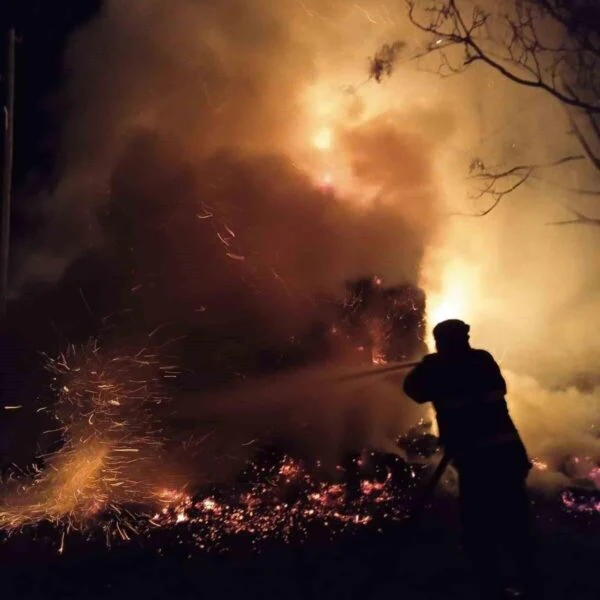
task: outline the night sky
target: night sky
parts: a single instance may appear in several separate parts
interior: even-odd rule
[[[32,211],[22,204],[25,197],[29,203],[34,201],[35,193],[41,190],[49,190],[60,175],[57,171],[61,127],[67,114],[61,95],[61,86],[65,76],[62,65],[63,54],[70,34],[94,16],[101,6],[101,0],[58,0],[51,2],[40,0],[19,0],[6,7],[3,2],[2,23],[15,23],[18,42],[16,53],[16,93],[13,192],[14,201],[12,210],[13,238],[18,238],[29,233],[32,227],[41,227],[41,223],[34,222]],[[2,47],[2,62],[4,66],[6,42],[4,37]]]

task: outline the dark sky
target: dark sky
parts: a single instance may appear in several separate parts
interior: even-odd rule
[[[37,218],[34,204],[42,191],[51,189],[58,176],[57,167],[59,163],[59,136],[65,113],[61,108],[60,91],[63,80],[62,60],[70,34],[94,16],[100,8],[102,0],[14,0],[12,4],[1,3],[0,16],[2,25],[1,72],[3,76],[6,69],[6,32],[11,23],[16,26],[18,43],[16,53],[16,99],[12,211],[11,220],[13,245],[21,238],[27,238],[45,225]],[[2,82],[2,94],[6,92],[4,76]]]
[[[88,20],[99,10],[102,0],[13,0],[12,13],[5,6],[2,18],[4,24],[15,23],[19,42],[17,48],[16,95],[17,93],[14,174],[16,191],[22,189],[29,177],[34,174],[46,183],[50,182],[57,148],[57,140],[62,118],[57,96],[62,80],[62,58],[69,35]],[[2,52],[2,73],[5,69],[5,37]]]

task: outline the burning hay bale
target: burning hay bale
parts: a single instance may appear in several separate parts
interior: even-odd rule
[[[425,296],[421,290],[411,285],[385,287],[381,279],[377,276],[355,280],[347,283],[345,300],[343,306],[339,332],[352,342],[352,346],[360,352],[363,361],[375,364],[384,364],[389,362],[410,360],[426,353],[426,347],[423,341],[425,337]]]

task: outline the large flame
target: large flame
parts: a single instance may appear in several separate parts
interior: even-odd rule
[[[432,331],[436,324],[447,319],[461,319],[469,324],[475,316],[477,308],[477,299],[482,297],[478,285],[477,271],[475,266],[459,256],[452,256],[446,257],[436,256],[429,266],[422,284],[426,292],[427,302],[427,308],[426,312],[427,322],[426,342],[429,349],[433,351],[435,347]],[[435,272],[435,278],[430,275]]]
[[[425,289],[427,298],[426,321],[426,345],[430,352],[435,352],[435,343],[432,331],[436,324],[448,319],[460,319],[469,323],[475,311],[475,303],[478,295],[476,271],[473,265],[454,255],[449,257],[439,250],[437,252],[431,251],[426,264],[422,285]],[[428,418],[433,425],[434,435],[438,434],[434,408],[430,406],[428,410]]]

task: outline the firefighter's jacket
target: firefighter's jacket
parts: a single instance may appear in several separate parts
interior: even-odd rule
[[[432,402],[435,409],[441,443],[450,454],[456,458],[465,457],[493,446],[504,446],[522,449],[523,460],[529,464],[523,444],[510,416],[505,398],[507,390],[505,381],[496,362],[487,351],[467,348],[448,357],[437,353],[428,355],[408,374],[404,382],[404,392],[418,403]]]

